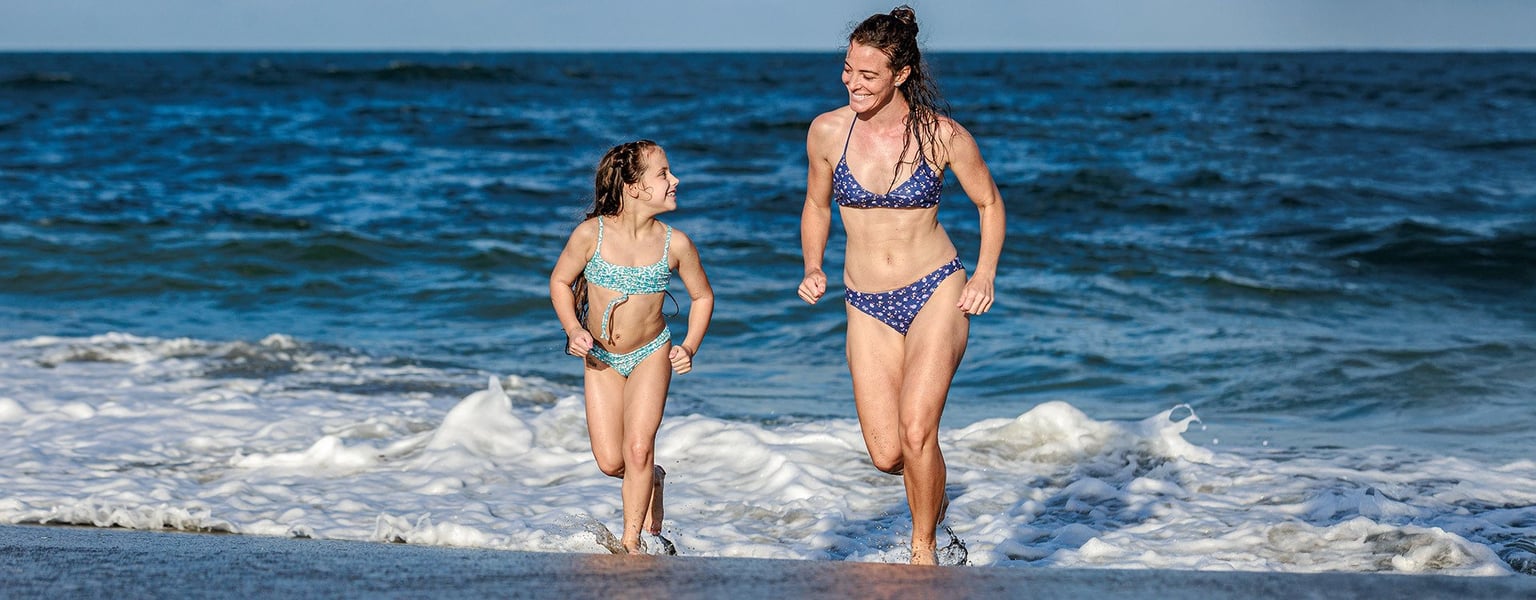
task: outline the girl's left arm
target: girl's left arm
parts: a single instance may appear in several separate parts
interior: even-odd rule
[[[953,130],[948,139],[949,166],[958,179],[967,195],[978,208],[980,215],[980,236],[979,253],[974,271],[970,276],[957,306],[967,314],[977,315],[986,313],[993,304],[995,296],[994,284],[1006,229],[1006,216],[1000,192],[981,154],[976,140],[959,123],[948,121]]]
[[[687,290],[690,300],[690,307],[686,340],[674,347],[669,357],[676,373],[682,374],[691,371],[693,357],[697,352],[708,329],[714,308],[714,295],[701,261],[698,249],[687,235],[674,229],[674,255],[678,261],[677,271]]]

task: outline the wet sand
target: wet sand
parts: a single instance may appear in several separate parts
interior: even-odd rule
[[[725,558],[626,556],[517,552],[373,543],[57,526],[0,525],[0,595],[9,598],[195,598],[218,597],[305,598],[456,597],[543,598],[727,598],[731,600],[806,598],[1092,598],[1099,600],[1126,598],[1536,598],[1536,576],[1468,577],[1340,573],[1310,574],[1145,570],[1097,570],[1033,568],[922,567],[846,562]]]

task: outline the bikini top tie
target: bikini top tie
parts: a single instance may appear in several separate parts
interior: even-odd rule
[[[590,284],[619,292],[619,296],[610,301],[605,309],[601,323],[600,339],[608,339],[610,318],[617,305],[627,300],[631,294],[666,293],[670,280],[669,257],[672,228],[665,224],[666,234],[662,258],[655,263],[639,266],[616,265],[605,260],[601,254],[603,234],[603,220],[600,215],[597,219],[598,224],[597,247],[593,255],[584,268],[584,275]]]

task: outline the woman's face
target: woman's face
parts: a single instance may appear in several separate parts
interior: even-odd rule
[[[849,105],[855,112],[863,113],[883,106],[893,98],[900,84],[904,82],[911,71],[911,67],[905,67],[899,72],[892,72],[889,59],[883,52],[876,48],[851,42],[846,55],[843,71],[842,80],[849,93]]]
[[[645,170],[637,183],[627,185],[631,190],[631,195],[642,202],[659,202],[662,210],[674,210],[676,206],[676,187],[680,180],[673,175],[665,152],[659,146],[645,150],[644,157]]]

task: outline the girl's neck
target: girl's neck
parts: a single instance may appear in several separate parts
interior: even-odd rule
[[[629,234],[636,235],[653,226],[657,221],[654,214],[643,214],[638,211],[631,209],[622,211],[615,215],[610,215],[603,217],[605,226],[618,229]]]

